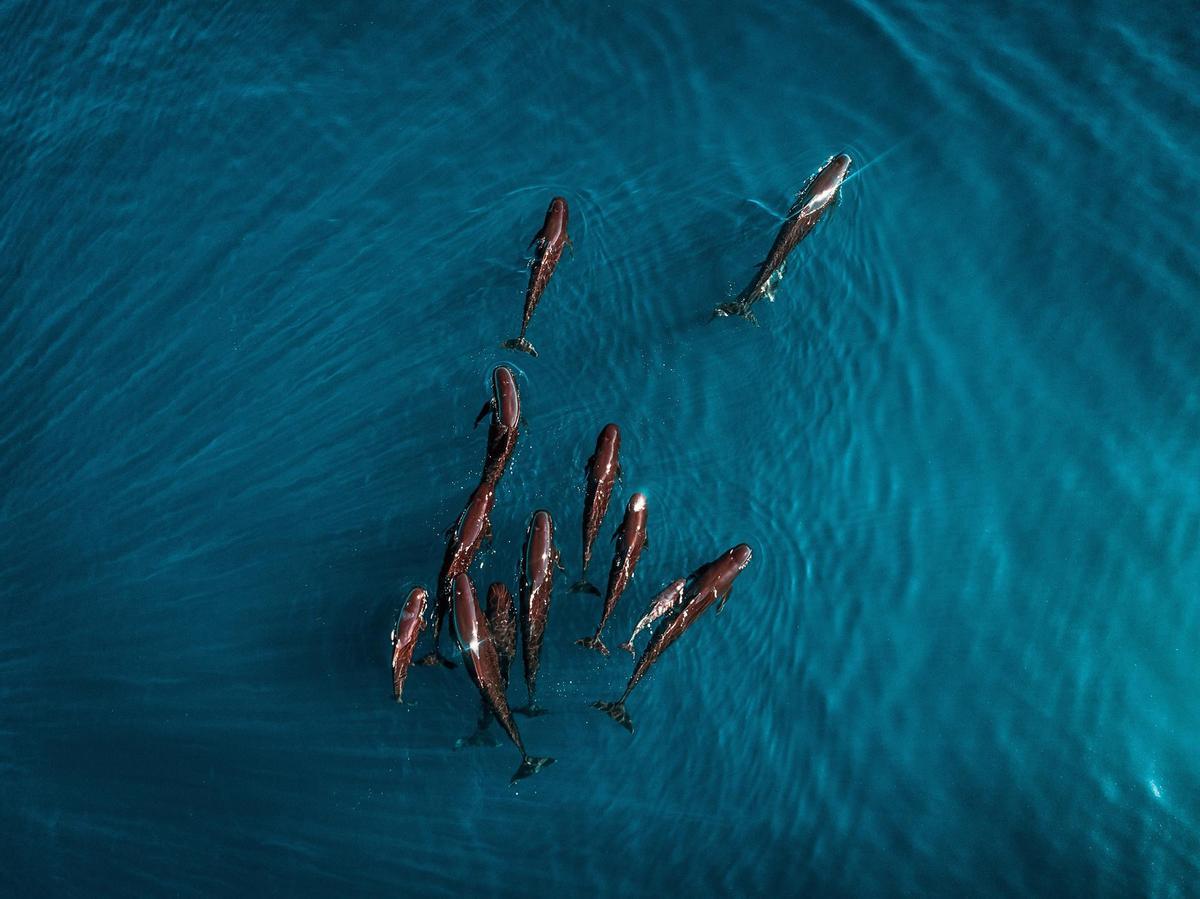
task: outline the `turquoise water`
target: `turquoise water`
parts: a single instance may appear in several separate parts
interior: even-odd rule
[[[1200,655],[1200,323],[1196,215],[1200,154],[1200,26],[1189,4],[675,4],[155,4],[0,4],[0,825],[6,846],[0,884],[9,895],[486,894],[1081,895],[1194,896],[1200,872]],[[485,434],[470,428],[497,360],[518,365],[528,426],[496,501],[496,541],[475,581],[513,577],[529,512],[552,510],[571,582],[578,570],[583,461],[606,420],[622,425],[625,475],[597,547],[603,573],[610,531],[632,490],[650,497],[650,546],[606,636],[623,637],[658,587],[743,539],[756,551],[722,616],[703,618],[632,695],[633,737],[586,704],[619,693],[630,667],[571,645],[597,622],[597,601],[556,591],[538,687],[552,715],[519,722],[530,750],[559,762],[513,789],[513,748],[451,751],[474,724],[478,698],[462,670],[415,669],[402,708],[390,701],[388,632],[408,581],[434,582],[446,529],[479,477]],[[775,302],[758,306],[761,328],[707,314],[750,279],[797,187],[837,151],[856,159],[840,205],[795,254]],[[498,349],[519,327],[526,246],[554,193],[569,199],[573,242],[530,326],[538,360]]]

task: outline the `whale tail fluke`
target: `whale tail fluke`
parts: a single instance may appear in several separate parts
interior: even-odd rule
[[[623,643],[618,646],[619,649],[629,652],[632,657],[633,655],[636,659],[636,651],[631,638],[629,642]]]
[[[607,657],[609,655],[609,651],[598,635],[594,635],[587,637],[581,638],[575,641],[576,644],[594,650]]]
[[[759,323],[751,308],[751,304],[741,297],[733,301],[720,304],[714,308],[711,318],[736,316],[744,318],[756,327]]]
[[[513,714],[520,714],[529,717],[537,717],[545,715],[549,713],[547,709],[537,706],[535,702],[531,701],[527,706],[512,709]]]
[[[541,757],[525,756],[520,766],[514,774],[510,782],[514,784],[520,780],[532,776],[544,768],[554,763],[555,759],[551,757]]]
[[[587,593],[599,596],[600,590],[584,578],[577,582],[571,587],[569,592],[576,593]]]
[[[611,702],[598,701],[592,704],[593,707],[603,711],[607,714],[615,721],[624,727],[632,734],[634,730],[633,725],[630,717],[626,710],[623,701]]]
[[[502,348],[510,349],[514,349],[528,354],[537,359],[538,354],[536,350],[530,342],[522,336],[505,341],[501,344]]]

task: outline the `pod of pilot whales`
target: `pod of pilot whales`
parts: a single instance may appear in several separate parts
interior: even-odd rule
[[[454,524],[446,532],[446,546],[431,610],[432,648],[415,664],[457,667],[441,650],[444,624],[482,701],[476,731],[458,745],[493,743],[486,730],[494,718],[522,756],[513,784],[554,762],[553,758],[528,754],[513,713],[535,716],[546,713],[535,701],[539,665],[549,617],[556,570],[565,570],[555,540],[555,524],[550,512],[540,508],[530,515],[519,565],[516,600],[504,582],[491,583],[482,606],[469,572],[483,543],[492,539],[491,522],[497,488],[517,445],[522,422],[520,396],[512,369],[498,364],[492,374],[492,394],[475,420],[476,425],[491,416],[481,478]],[[634,667],[621,695],[612,701],[596,701],[592,705],[632,732],[633,724],[626,705],[632,692],[663,654],[715,603],[719,615],[729,597],[735,580],[753,558],[750,546],[740,543],[662,588],[649,602],[621,648],[635,657]],[[835,203],[852,161],[843,153],[830,159],[803,186],[749,285],[732,300],[715,307],[713,317],[738,315],[754,322],[753,305],[764,296],[772,300],[789,255]],[[621,429],[611,423],[602,426],[585,467],[586,484],[583,503],[581,576],[570,591],[600,596],[600,591],[587,578],[593,550],[604,521],[616,481],[621,477]],[[610,656],[602,636],[633,577],[647,540],[648,503],[644,493],[633,493],[613,537],[613,554],[595,631],[575,641],[579,646]],[[538,356],[527,335],[533,314],[569,241],[567,201],[558,196],[550,202],[543,225],[530,243],[533,252],[519,335],[501,346]],[[412,587],[391,636],[393,696],[401,702],[417,643],[425,629],[430,598],[424,586]],[[511,708],[508,698],[510,670],[517,656],[519,634],[527,703]],[[634,642],[643,631],[654,629],[639,657]]]

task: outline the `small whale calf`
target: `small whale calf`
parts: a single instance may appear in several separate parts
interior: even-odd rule
[[[516,653],[518,625],[518,614],[511,593],[503,582],[495,582],[489,586],[486,603],[486,618],[499,656],[501,677],[506,691],[509,683],[509,672]]]
[[[771,290],[772,283],[780,276],[789,255],[810,232],[837,200],[841,186],[851,167],[851,158],[844,153],[833,157],[811,178],[797,196],[766,257],[760,265],[750,284],[732,301],[718,305],[714,311],[714,317],[738,315],[756,323],[751,307]]]
[[[686,579],[681,578],[672,582],[652,599],[646,612],[636,625],[628,641],[618,647],[627,651],[632,655],[636,655],[635,651],[634,642],[640,632],[648,628],[664,615],[678,606],[682,600]]]
[[[538,352],[526,338],[526,333],[536,307],[557,266],[564,248],[570,241],[567,231],[568,209],[566,200],[561,197],[554,197],[549,205],[542,228],[536,233],[530,244],[534,251],[534,256],[530,264],[530,278],[525,296],[522,325],[519,336],[504,342],[502,347],[525,352],[536,358]]]
[[[703,613],[714,602],[719,602],[718,611],[723,607],[729,596],[734,580],[752,559],[751,548],[745,544],[738,544],[716,559],[698,569],[690,576],[681,605],[665,617],[655,630],[648,645],[639,659],[621,697],[613,702],[597,701],[592,706],[603,711],[632,733],[633,723],[625,707],[629,695],[655,662]]]
[[[607,511],[614,485],[621,474],[619,458],[621,439],[620,429],[616,424],[608,423],[601,431],[597,438],[595,450],[585,464],[586,487],[582,526],[583,551],[581,579],[571,587],[571,592],[588,592],[599,596],[600,591],[587,580],[587,570],[590,563],[593,545]]]
[[[532,775],[554,762],[554,758],[530,756],[526,750],[507,703],[498,652],[486,621],[477,601],[474,587],[467,574],[459,574],[454,579],[452,587],[452,631],[467,670],[477,687],[484,702],[521,754],[522,762],[512,778],[513,783]]]
[[[392,648],[393,695],[397,702],[402,702],[403,689],[414,651],[421,632],[427,627],[424,617],[428,596],[427,590],[421,586],[416,586],[409,592],[402,613],[391,634]]]

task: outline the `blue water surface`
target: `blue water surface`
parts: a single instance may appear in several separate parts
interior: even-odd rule
[[[0,893],[16,895],[1196,895],[1200,881],[1200,249],[1200,21],[1190,3],[447,3],[4,3],[0,15]],[[485,432],[470,427],[500,360],[519,367],[527,427],[494,511],[496,539],[475,580],[512,579],[530,511],[551,509],[567,569],[554,598],[539,687],[551,715],[518,721],[530,750],[558,763],[512,788],[513,747],[452,751],[473,726],[479,699],[463,670],[414,669],[403,707],[391,702],[388,634],[408,582],[434,583],[447,528],[480,475]],[[604,422],[622,425],[624,477],[596,551],[602,576],[619,511],[636,488],[650,497],[650,546],[606,636],[619,643],[657,589],[741,540],[756,552],[723,614],[703,617],[631,696],[632,737],[587,704],[619,694],[631,665],[572,645],[597,622],[599,603],[561,589],[578,575],[584,463]],[[758,306],[760,327],[707,314],[748,281],[797,189],[833,152],[856,160],[839,206],[794,255],[775,301]],[[538,360],[499,349],[519,327],[527,245],[555,193],[569,199],[573,242],[532,321]]]

